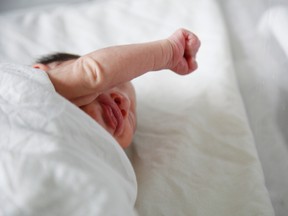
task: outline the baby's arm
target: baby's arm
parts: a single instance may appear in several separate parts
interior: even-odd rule
[[[65,66],[53,69],[48,72],[50,78],[58,92],[68,99],[73,101],[77,98],[89,95],[92,95],[92,98],[103,91],[122,83],[129,81],[149,71],[155,71],[163,69],[170,69],[179,74],[188,74],[197,68],[197,64],[195,60],[196,54],[200,45],[198,38],[192,33],[184,29],[180,29],[167,39],[140,44],[134,44],[121,46],[117,46],[101,49],[85,55],[74,62]]]
[[[186,74],[196,69],[197,65],[195,59],[200,43],[197,37],[192,33],[184,29],[180,29],[167,39],[147,43],[118,46],[107,48],[93,52],[85,56],[78,63],[80,68],[84,65],[89,57],[90,59],[89,63],[92,65],[88,68],[97,68],[98,70],[85,71],[88,73],[92,73],[93,79],[87,79],[92,82],[91,85],[98,86],[98,83],[103,83],[107,87],[131,80],[149,71],[157,71],[163,69],[170,69],[179,74]]]

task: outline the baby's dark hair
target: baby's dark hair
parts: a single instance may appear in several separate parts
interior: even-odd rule
[[[77,59],[81,56],[79,55],[67,53],[63,53],[59,52],[60,53],[54,53],[43,56],[36,60],[36,63],[45,64],[49,64],[55,62],[61,62],[70,60],[75,59]]]

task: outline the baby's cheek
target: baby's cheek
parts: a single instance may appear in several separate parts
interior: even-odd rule
[[[92,118],[106,130],[110,133],[112,132],[110,131],[109,131],[104,121],[102,116],[101,115],[101,111],[94,106],[88,106],[90,105],[83,107],[80,108]]]
[[[102,119],[100,119],[101,111],[101,110],[98,104],[92,103],[87,105],[80,107],[80,109],[81,109],[95,120],[98,122]]]

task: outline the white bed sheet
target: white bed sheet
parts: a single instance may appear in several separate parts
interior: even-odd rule
[[[166,71],[158,74],[150,74],[134,80],[138,96],[138,109],[139,123],[133,146],[128,153],[136,173],[138,184],[138,194],[136,208],[140,215],[273,215],[273,209],[264,182],[262,170],[257,154],[253,138],[234,76],[234,67],[225,25],[217,4],[213,0],[193,1],[189,0],[169,1],[160,0],[154,1],[111,0],[107,1],[95,1],[67,6],[49,7],[43,11],[39,9],[19,11],[1,16],[0,23],[4,30],[0,37],[1,50],[0,54],[1,60],[25,64],[31,63],[32,59],[48,52],[61,51],[83,54],[108,45],[146,41],[166,37],[178,27],[187,27],[199,35],[202,45],[199,55],[199,70],[194,74],[184,77],[179,77]]]
[[[286,216],[288,211],[288,117],[287,113],[288,103],[288,90],[287,86],[288,78],[287,70],[288,66],[287,46],[288,28],[287,24],[288,20],[288,2],[285,0],[259,0],[245,1],[229,0],[231,1],[222,0],[220,5],[229,31],[232,46],[237,78],[248,115],[249,120],[265,175],[266,184],[268,188],[276,214],[278,216]]]

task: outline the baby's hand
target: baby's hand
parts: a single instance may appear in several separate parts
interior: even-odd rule
[[[178,74],[183,75],[187,74],[197,69],[196,54],[200,46],[200,42],[196,35],[189,31],[185,29],[179,29],[168,38],[168,40],[172,46],[172,57],[168,68]]]

